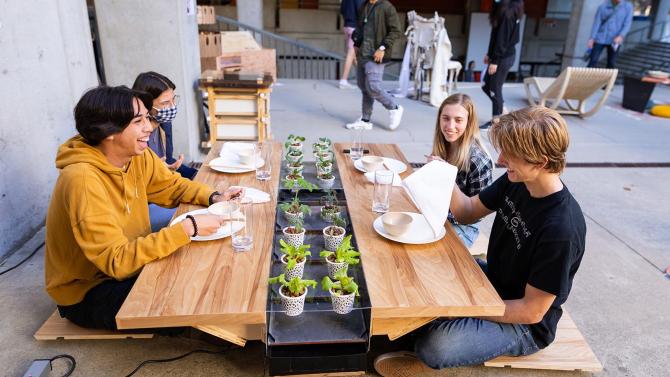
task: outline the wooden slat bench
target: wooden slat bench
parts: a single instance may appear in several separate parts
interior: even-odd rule
[[[574,371],[597,372],[602,371],[602,366],[568,313],[564,310],[561,318],[558,324],[556,337],[553,343],[546,348],[534,354],[528,356],[514,357],[504,356],[485,362],[484,366],[491,367],[504,367],[528,369],[563,370]]]
[[[34,338],[38,340],[56,340],[63,339],[68,340],[101,339],[125,339],[129,338],[142,339],[146,339],[154,337],[152,333],[132,333],[116,331],[84,328],[77,325],[64,318],[61,318],[57,309],[46,321],[34,335]]]

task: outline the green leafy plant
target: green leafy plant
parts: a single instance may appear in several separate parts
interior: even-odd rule
[[[327,291],[332,290],[335,294],[342,295],[355,294],[355,296],[360,296],[359,291],[359,287],[355,282],[353,277],[347,276],[346,269],[338,272],[335,276],[335,283],[328,276],[324,276],[321,282],[321,286],[323,290]]]
[[[303,166],[303,156],[302,156],[295,161],[290,162],[287,164],[289,168],[302,168]]]
[[[301,203],[299,199],[299,192],[303,189],[309,190],[311,192],[315,189],[317,189],[317,186],[307,181],[301,176],[295,178],[295,180],[291,179],[284,179],[284,187],[287,189],[293,189],[295,193],[294,197],[291,202],[285,203],[281,203],[279,207],[282,211],[295,214],[302,213],[305,215],[308,215],[310,211],[310,207]]]
[[[327,168],[331,166],[332,166],[332,161],[328,160],[323,160],[319,159],[319,160],[317,163],[317,167],[323,168]]]
[[[333,215],[331,218],[332,224],[325,229],[325,233],[331,236],[337,236],[341,234],[341,230],[336,227],[345,228],[346,228],[347,223],[345,219],[338,214],[337,215]]]
[[[349,265],[354,265],[360,263],[359,255],[360,257],[360,252],[356,251],[351,245],[351,235],[344,237],[342,242],[337,248],[335,252],[324,250],[320,251],[320,256],[330,260],[336,263],[345,263]]]
[[[295,216],[297,217],[292,217],[288,220],[290,225],[286,228],[286,232],[288,233],[295,234],[299,234],[303,232],[304,230],[304,222],[303,218],[299,217]]]
[[[287,157],[289,156],[292,158],[296,159],[301,158],[303,157],[303,153],[301,150],[297,149],[293,150],[289,150],[287,153]]]
[[[304,280],[298,277],[293,277],[290,281],[286,281],[284,274],[281,274],[276,277],[269,278],[268,283],[271,284],[275,284],[279,283],[283,292],[286,296],[294,297],[298,297],[302,295],[308,287],[316,288],[317,283],[313,280]]]
[[[301,144],[305,141],[305,137],[301,136],[297,136],[292,134],[290,134],[287,139],[287,140],[284,145],[287,149],[291,146],[298,146]]]
[[[322,137],[320,138],[319,138],[317,143],[322,146],[329,147],[332,145],[332,141],[328,138],[326,137]]]
[[[331,173],[333,172],[325,172],[323,173],[319,173],[317,177],[322,180],[330,180],[334,178],[334,175]]]
[[[287,269],[291,269],[295,267],[297,263],[300,263],[308,257],[306,256],[311,256],[311,252],[309,251],[310,245],[302,245],[298,247],[288,244],[282,239],[280,239],[280,244],[281,246],[280,251],[286,255]]]
[[[302,173],[300,169],[291,169],[284,182],[285,189],[286,188],[294,188],[298,180],[303,179],[303,177]]]

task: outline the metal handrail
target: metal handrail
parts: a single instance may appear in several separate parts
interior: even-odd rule
[[[623,46],[628,44],[633,43],[633,44],[646,42],[653,38],[653,36],[649,39],[648,35],[651,30],[658,30],[655,28],[659,25],[663,25],[663,31],[666,25],[670,24],[670,20],[665,21],[661,21],[648,25],[642,27],[629,32],[624,40]],[[657,39],[661,40],[669,36],[670,36],[670,33],[665,33]],[[638,35],[642,36],[636,41],[633,41],[632,35]],[[646,31],[646,39],[643,40],[645,37],[644,31]]]
[[[224,16],[217,15],[216,31],[222,31],[241,30],[250,32],[255,39],[265,48],[271,48],[276,50],[277,76],[281,78],[312,79],[323,79],[332,80],[340,78],[340,67],[345,57],[336,53],[311,46],[296,40],[248,25]],[[204,26],[204,30],[209,29]]]

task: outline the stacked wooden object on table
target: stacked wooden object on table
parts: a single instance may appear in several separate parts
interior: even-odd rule
[[[214,6],[197,6],[197,24],[201,25],[212,24],[216,24],[216,18]]]

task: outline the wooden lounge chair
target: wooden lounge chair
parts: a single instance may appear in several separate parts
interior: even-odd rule
[[[557,110],[559,113],[577,115],[583,118],[593,115],[602,107],[610,93],[617,77],[618,69],[610,69],[575,67],[567,67],[557,78],[539,77],[532,77],[524,79],[524,85],[530,105],[545,106]],[[592,109],[586,110],[586,100],[598,92],[602,93],[601,97]],[[537,97],[532,94],[532,87],[538,92]],[[561,101],[565,101],[566,107],[559,107]],[[579,101],[575,105],[569,101]],[[601,88],[605,91],[600,92]]]

